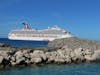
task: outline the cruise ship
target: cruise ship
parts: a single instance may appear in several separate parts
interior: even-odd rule
[[[34,29],[30,29],[29,25],[25,23],[22,24],[26,27],[24,29],[18,30],[12,30],[8,35],[8,39],[15,40],[27,40],[40,41],[52,41],[56,39],[67,38],[73,37],[73,35],[71,35],[71,33],[57,26],[49,28],[51,27],[48,27],[48,29],[40,30]]]

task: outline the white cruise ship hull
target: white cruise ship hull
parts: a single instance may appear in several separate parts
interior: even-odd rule
[[[55,27],[42,30],[28,29],[30,28],[26,25],[25,24],[25,29],[21,30],[13,30],[9,33],[8,38],[12,40],[27,40],[40,41],[52,41],[56,39],[64,38],[68,38],[73,37],[69,32],[65,30],[58,27]]]
[[[12,35],[8,36],[8,39],[15,40],[26,40],[39,41],[52,41],[56,39],[67,38],[74,37],[72,35],[68,34],[67,35],[63,35],[55,38],[47,37],[20,37]]]

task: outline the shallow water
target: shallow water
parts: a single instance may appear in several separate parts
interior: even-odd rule
[[[0,71],[0,75],[100,75],[100,63],[92,63],[90,64],[85,63],[81,64],[74,64],[60,65],[53,65],[55,64],[47,65],[37,66],[27,67],[13,68],[15,67],[11,68],[1,69]]]

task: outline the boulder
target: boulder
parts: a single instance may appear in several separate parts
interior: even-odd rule
[[[14,56],[16,60],[16,64],[23,64],[25,61],[25,57],[23,55],[23,51],[20,50],[16,52]]]
[[[57,50],[57,58],[63,59],[65,61],[63,62],[70,63],[71,61],[71,56],[70,58],[71,49],[65,48],[67,49],[61,50],[62,49]]]
[[[25,57],[16,57],[16,64],[25,64]]]
[[[94,54],[92,55],[92,59],[96,61],[100,61],[100,50],[98,50],[94,51]]]
[[[65,63],[65,60],[61,58],[57,58],[53,61],[55,61],[55,63]]]
[[[15,62],[11,62],[11,66],[16,66],[18,64]]]
[[[47,63],[51,63],[54,62],[54,61],[57,56],[57,52],[55,51],[51,51],[53,52],[46,52],[45,54],[48,60],[47,59]]]
[[[4,57],[4,58],[7,57],[8,57],[8,51],[5,51],[1,50],[0,53],[0,55]]]
[[[31,60],[32,63],[37,64],[38,64],[42,62],[42,58],[40,57],[33,57]]]
[[[81,62],[85,60],[84,56],[85,52],[83,48],[76,48],[74,51],[75,54],[75,58],[73,59],[76,59],[76,62]]]
[[[94,52],[93,50],[86,49],[85,51],[85,55],[84,56],[87,62],[88,61],[93,61],[94,60],[93,56]]]
[[[0,47],[9,47],[9,45],[8,44],[0,43]]]
[[[2,57],[4,56],[0,56],[0,64],[1,64],[4,58]]]
[[[17,57],[13,56],[11,57],[10,58],[11,63],[12,62],[16,62],[16,58]]]
[[[85,51],[85,55],[93,55],[95,53],[93,52],[97,50],[94,50],[86,49]]]
[[[72,61],[76,61],[77,57],[76,59],[76,55],[74,51],[74,50],[70,52],[70,56]]]
[[[44,52],[39,50],[36,50],[32,53],[30,53],[31,59],[32,64],[33,63],[37,63],[35,64],[40,63],[46,60],[47,59]]]
[[[23,56],[23,52],[24,51],[20,50],[16,52],[14,56]]]
[[[28,50],[23,50],[23,55],[26,59],[30,59],[31,58],[30,53]]]

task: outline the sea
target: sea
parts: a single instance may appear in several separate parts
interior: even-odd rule
[[[0,43],[4,43],[10,45],[10,47],[24,48],[41,48],[49,46],[48,45],[48,41],[34,41],[20,40],[10,40],[7,38],[0,38]]]
[[[69,64],[49,64],[41,65],[27,66],[17,67],[1,68],[0,71],[0,75],[100,75],[100,62],[97,62],[93,63],[83,63],[73,64],[75,63]],[[47,47],[48,42],[44,41],[26,41],[14,40],[10,40],[6,38],[0,38],[0,42],[3,43],[9,44],[11,47],[17,47],[32,48],[36,48],[40,47],[39,48],[43,47]]]

